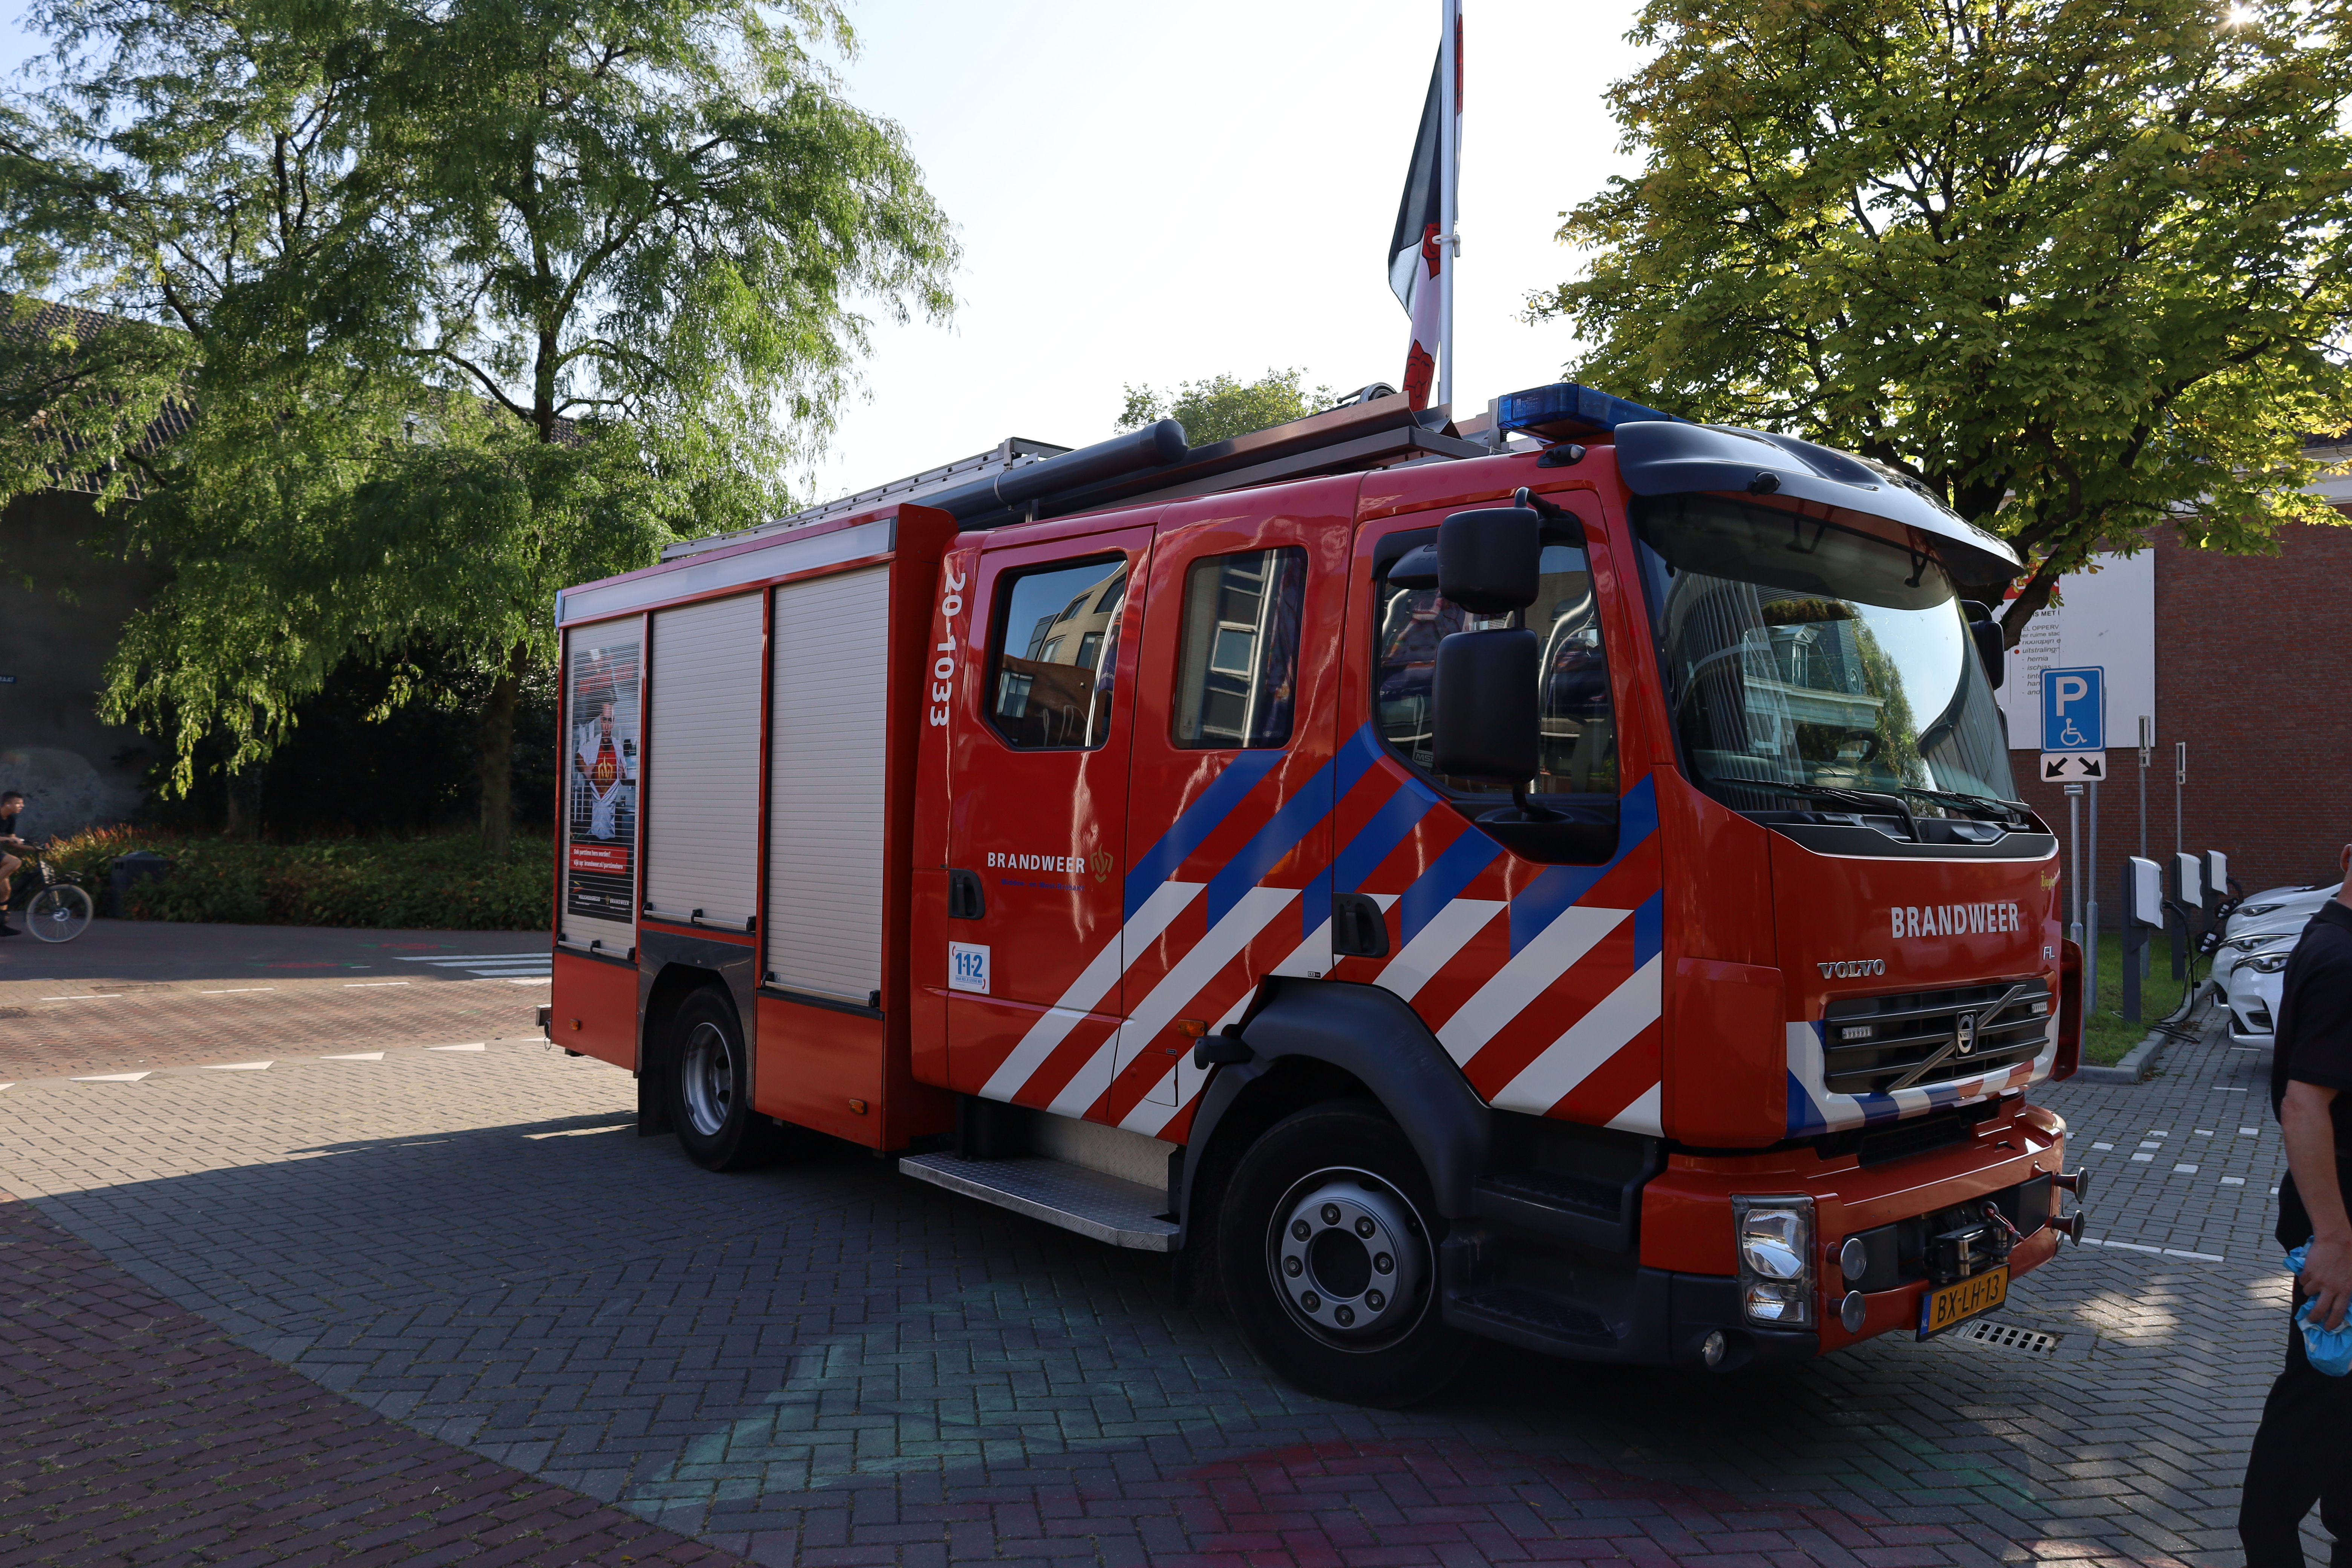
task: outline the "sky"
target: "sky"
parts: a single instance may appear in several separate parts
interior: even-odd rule
[[[793,480],[801,499],[823,500],[989,448],[1008,435],[1078,447],[1111,435],[1127,387],[1293,367],[1338,390],[1402,378],[1408,321],[1387,285],[1384,258],[1439,33],[1438,0],[1198,0],[1171,7],[1118,0],[848,0],[860,53],[839,66],[852,102],[900,123],[964,250],[950,322],[877,323],[861,394],[845,406],[824,460]],[[1465,145],[1456,308],[1455,408],[1466,416],[1500,393],[1557,380],[1574,342],[1565,325],[1521,321],[1527,296],[1571,276],[1575,258],[1554,238],[1560,215],[1630,166],[1609,111],[1609,86],[1637,68],[1631,0],[1465,0]],[[36,52],[13,0],[0,0],[0,69]]]

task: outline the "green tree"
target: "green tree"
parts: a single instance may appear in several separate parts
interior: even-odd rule
[[[2260,552],[2281,522],[2341,521],[2301,489],[2315,477],[2300,437],[2352,424],[2352,391],[2341,353],[2352,302],[2352,148],[2342,113],[2352,87],[2352,7],[2340,1],[2149,0],[2128,7],[2074,0],[1650,0],[1632,37],[1658,53],[1617,91],[1618,119],[1644,167],[1567,215],[1560,237],[1591,256],[1581,276],[1531,300],[1533,316],[1570,318],[1591,350],[1568,368],[1577,377],[1694,417],[1799,434],[1879,459],[2022,550],[2033,570],[2003,621],[2011,643],[2062,574],[2103,547],[2134,551],[2161,523],[2200,547]]]
[[[1228,374],[1186,383],[1165,394],[1148,386],[1127,386],[1125,405],[1116,426],[1121,432],[1140,427],[1172,416],[1183,425],[1190,444],[1198,447],[1307,416],[1332,402],[1335,394],[1327,386],[1304,387],[1304,369],[1270,370],[1255,382],[1244,383]]]
[[[53,0],[37,17],[63,47],[55,81],[0,117],[0,282],[60,292],[134,322],[169,322],[184,331],[190,432],[158,448],[142,435],[158,375],[117,384],[85,353],[84,427],[120,408],[102,457],[137,468],[119,497],[135,542],[172,563],[170,587],[126,632],[105,700],[110,713],[174,730],[184,788],[197,741],[220,729],[237,737],[232,764],[259,758],[281,739],[293,705],[353,655],[385,658],[429,644],[490,676],[478,755],[486,846],[503,853],[509,831],[514,702],[527,677],[554,653],[548,610],[560,585],[649,563],[668,539],[756,521],[782,500],[782,463],[819,445],[866,339],[865,308],[943,314],[954,245],[896,128],[849,105],[810,47],[853,43],[830,0],[677,8],[642,0],[561,0],[521,10],[483,0],[439,4]]]

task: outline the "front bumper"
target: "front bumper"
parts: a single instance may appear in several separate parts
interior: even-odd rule
[[[1639,1266],[1486,1220],[1457,1221],[1443,1250],[1441,1266],[1446,1320],[1465,1331],[1572,1359],[1701,1368],[1708,1335],[1720,1331],[1727,1345],[1716,1371],[1807,1360],[1886,1331],[1916,1328],[1923,1297],[1934,1287],[1922,1251],[1924,1216],[1993,1198],[2022,1234],[2006,1258],[2013,1277],[2028,1272],[2055,1255],[2060,1202],[2053,1182],[2063,1160],[2063,1123],[2048,1112],[2013,1100],[2003,1114],[1979,1125],[1971,1142],[1867,1167],[1822,1159],[1809,1147],[1750,1156],[1677,1156],[1643,1190]],[[1816,1324],[1801,1330],[1766,1327],[1746,1320],[1734,1266],[1731,1195],[1801,1193],[1814,1197]],[[1849,1331],[1839,1318],[1847,1286],[1837,1258],[1847,1237],[1864,1236],[1874,1266],[1854,1288],[1864,1294],[1860,1326]]]
[[[2233,973],[2224,1000],[2229,1013],[2229,1032],[2232,1043],[2240,1047],[2269,1049],[2273,1045],[2275,1011],[2283,985],[2283,973],[2259,973],[2242,964]]]

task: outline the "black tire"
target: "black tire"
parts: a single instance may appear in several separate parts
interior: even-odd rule
[[[1421,1163],[1402,1131],[1369,1101],[1312,1106],[1274,1125],[1243,1155],[1227,1187],[1218,1226],[1219,1265],[1229,1310],[1254,1353],[1279,1376],[1310,1394],[1382,1409],[1408,1406],[1439,1393],[1459,1373],[1475,1346],[1474,1338],[1442,1321],[1437,1252],[1444,1229]]]
[[[747,1169],[772,1157],[776,1142],[772,1122],[751,1108],[751,1058],[732,1003],[719,990],[705,986],[688,994],[673,1018],[662,1060],[672,1127],[685,1153],[704,1169],[719,1172]]]

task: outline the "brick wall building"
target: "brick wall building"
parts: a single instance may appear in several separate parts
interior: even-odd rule
[[[2232,556],[2183,547],[2168,531],[2155,542],[2156,713],[2159,744],[2147,773],[2147,847],[2159,863],[2174,849],[2173,741],[2189,744],[2188,783],[2180,793],[2184,848],[2225,852],[2233,876],[2248,892],[2280,884],[2334,881],[2340,847],[2352,840],[2352,672],[2343,660],[2352,643],[2352,528],[2296,525],[2281,530],[2275,556]],[[2140,830],[2137,753],[2129,733],[2110,734],[2111,782],[2103,787],[2099,856],[2102,904],[2115,899],[2122,855],[2137,851]],[[2021,795],[2063,835],[2068,818],[2063,789],[2034,781],[2032,752],[2012,752]]]

